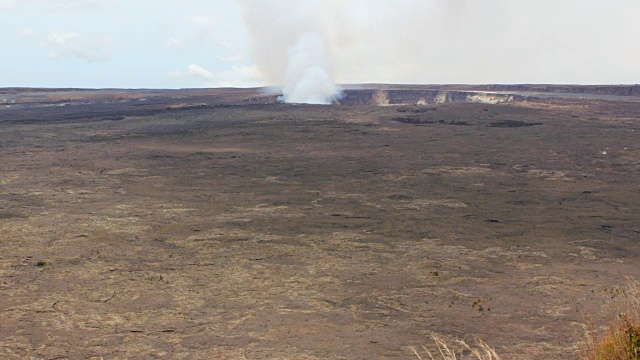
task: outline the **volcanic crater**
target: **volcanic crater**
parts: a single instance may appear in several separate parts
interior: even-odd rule
[[[596,324],[603,304],[619,287],[640,276],[640,144],[640,98],[637,86],[597,87],[538,85],[443,86],[362,85],[346,88],[338,106],[282,104],[259,89],[132,90],[48,89],[0,89],[0,243],[0,355],[6,359],[130,359],[134,358],[247,359],[415,359],[412,348],[431,347],[432,333],[448,341],[482,339],[506,359],[573,359],[586,317],[593,316]]]

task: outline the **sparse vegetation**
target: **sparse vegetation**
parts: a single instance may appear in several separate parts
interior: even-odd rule
[[[445,360],[458,360],[463,353],[469,354],[473,359],[482,360],[501,360],[496,351],[483,341],[477,340],[477,347],[472,347],[463,341],[458,341],[461,349],[457,351],[451,347],[443,340],[434,335],[433,337],[436,349],[434,351],[430,351],[427,347],[423,346],[419,349],[415,348],[411,348],[418,359],[423,360],[434,360],[438,359]]]
[[[582,360],[640,360],[640,284],[634,283],[629,289],[621,290],[617,289],[613,291],[611,302],[607,308],[609,324],[602,329],[596,329],[592,322],[587,330],[586,337],[583,347]]]
[[[38,261],[36,264],[37,267],[43,267],[47,265],[47,263],[46,262],[41,260],[42,261]]]
[[[482,305],[482,301],[483,300],[479,299],[473,302],[475,303],[472,304],[472,308],[478,307],[478,311],[482,312],[483,310],[484,312],[484,306]],[[489,310],[490,312],[490,309]]]

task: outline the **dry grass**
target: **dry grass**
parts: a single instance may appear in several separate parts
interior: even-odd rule
[[[434,360],[438,359],[447,360],[462,360],[458,357],[461,352],[451,348],[445,341],[433,335],[433,339],[437,350],[432,353],[427,347],[422,346],[421,349],[411,348],[419,360],[428,360],[426,359]],[[468,353],[471,358],[479,360],[501,360],[501,359],[494,350],[489,345],[482,341],[478,340],[477,343],[477,347],[472,347],[463,341],[458,341],[462,348],[462,351]]]
[[[606,308],[608,325],[601,329],[597,329],[591,320],[587,328],[586,335],[582,350],[582,360],[640,360],[640,283],[635,282],[626,289],[612,289],[610,304]]]

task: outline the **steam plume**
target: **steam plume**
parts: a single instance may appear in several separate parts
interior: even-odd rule
[[[295,45],[289,49],[289,54],[285,86],[283,90],[283,101],[293,103],[324,104],[330,104],[338,97],[339,91],[333,82],[329,73],[330,66],[325,51],[326,51],[324,41],[317,33],[304,33],[299,38]]]
[[[251,37],[253,61],[264,77],[264,84],[284,86],[289,77],[289,51],[304,33],[313,32],[324,41],[325,53],[331,67],[324,67],[326,75],[338,83],[495,83],[640,83],[637,67],[640,47],[630,45],[640,37],[640,28],[637,24],[640,0],[599,1],[595,0],[305,0],[237,0],[243,8],[245,21]]]

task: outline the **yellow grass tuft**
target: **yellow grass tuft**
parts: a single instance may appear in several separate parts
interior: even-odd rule
[[[445,341],[435,336],[432,336],[438,351],[433,353],[423,345],[421,349],[411,348],[412,350],[419,360],[434,360],[438,359],[445,360],[458,360],[457,352],[448,345]],[[478,340],[477,343],[477,347],[473,348],[463,341],[458,341],[462,348],[467,351],[470,352],[471,356],[478,360],[501,360],[501,359],[494,350],[489,345],[482,341]]]
[[[635,282],[627,289],[616,289],[612,291],[612,298],[610,306],[608,307],[608,325],[601,330],[597,329],[593,323],[587,327],[586,338],[583,344],[582,355],[582,360],[640,360],[640,284]]]

